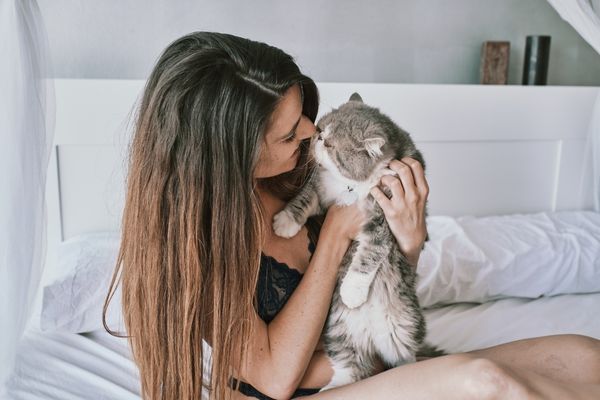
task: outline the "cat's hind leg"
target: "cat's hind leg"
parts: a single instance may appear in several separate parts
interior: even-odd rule
[[[394,341],[388,338],[387,340],[383,339],[378,345],[379,354],[383,363],[389,367],[395,367],[406,364],[416,362],[416,355],[412,350],[403,344],[394,343]]]
[[[384,259],[386,254],[376,231],[372,231],[368,233],[361,232],[357,238],[358,246],[346,274],[343,278],[340,288],[340,294],[342,301],[348,308],[353,309],[357,308],[364,304],[367,300],[372,283]]]
[[[382,361],[389,367],[394,367],[409,363],[416,362],[416,353],[422,339],[424,329],[424,321],[421,320],[421,314],[416,310],[411,309],[406,300],[394,299],[396,304],[387,304],[386,308],[381,308],[389,311],[383,315],[379,315],[373,323],[377,328],[373,335],[373,345],[379,354]]]
[[[375,367],[373,357],[365,352],[351,347],[346,347],[338,352],[329,352],[332,368],[334,372],[331,381],[319,391],[323,391],[355,382],[363,379],[371,375]]]

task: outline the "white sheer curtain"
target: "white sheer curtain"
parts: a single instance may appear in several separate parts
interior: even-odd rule
[[[3,384],[12,367],[18,342],[31,315],[45,260],[46,238],[45,183],[54,127],[54,94],[49,65],[47,37],[39,8],[35,0],[0,0],[0,395],[2,394]]]
[[[600,0],[547,0],[565,21],[566,21],[600,54]],[[594,210],[600,212],[600,93],[596,100],[592,117],[590,123],[587,144],[587,160],[588,169],[585,175],[587,178],[591,174],[593,178],[593,183],[592,188],[593,192]]]

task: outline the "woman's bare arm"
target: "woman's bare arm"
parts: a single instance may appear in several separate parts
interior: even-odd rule
[[[311,360],[305,374],[300,383],[299,388],[321,388],[327,385],[330,381],[333,375],[333,371],[330,360],[323,349],[314,352]],[[377,359],[375,363],[375,368],[373,374],[377,374],[383,372],[385,368],[381,360]]]
[[[331,366],[330,361],[326,354],[323,350],[316,350],[313,354],[304,376],[303,377],[299,385],[300,388],[321,388],[327,385],[333,376],[333,370]]]
[[[242,367],[239,376],[262,392],[274,398],[288,398],[300,384],[311,360],[322,331],[329,308],[336,281],[338,268],[353,236],[359,228],[355,222],[361,218],[360,212],[356,206],[335,209],[331,218],[331,208],[321,231],[318,243],[315,251],[301,281],[283,308],[267,326],[256,314],[254,333],[251,338],[248,354],[242,361]]]
[[[302,280],[284,307],[268,326],[255,315],[256,329],[240,376],[271,397],[291,395],[300,384],[308,368],[325,322],[341,259],[350,244],[350,239],[356,236],[360,227],[356,220],[362,220],[357,206],[339,208],[332,207],[327,215],[316,250]],[[387,220],[404,253],[415,267],[426,233],[424,212],[428,189],[422,168],[416,160],[405,158],[401,161],[393,160],[389,166],[398,173],[399,178],[385,177],[381,184],[390,186],[393,196],[389,199],[375,187],[373,194],[384,211]]]

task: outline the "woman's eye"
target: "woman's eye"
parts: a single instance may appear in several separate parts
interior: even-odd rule
[[[283,140],[286,143],[292,142],[295,138],[296,136],[296,132],[294,131],[290,136]]]

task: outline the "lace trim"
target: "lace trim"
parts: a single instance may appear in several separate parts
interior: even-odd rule
[[[286,263],[280,262],[273,257],[261,253],[261,262],[257,287],[258,313],[261,318],[267,323],[271,322],[272,320],[285,304],[301,280],[303,275],[301,272],[294,268],[289,267]],[[315,248],[314,244],[309,240],[308,250],[311,252],[311,259]]]

